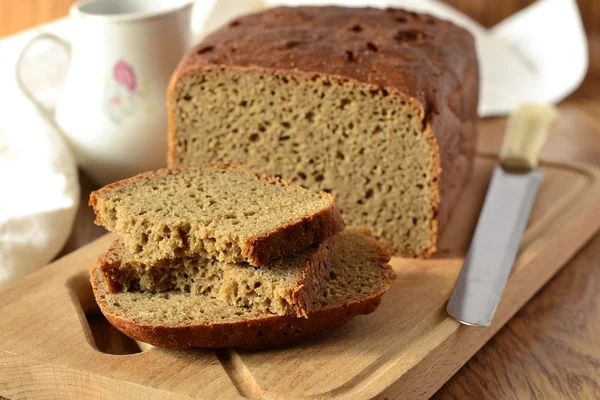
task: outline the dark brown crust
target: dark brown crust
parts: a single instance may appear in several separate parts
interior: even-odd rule
[[[297,308],[297,316],[307,318],[313,307],[313,301],[321,289],[325,277],[331,269],[334,261],[335,249],[335,239],[333,236],[323,240],[318,244],[319,250],[311,253],[304,262],[304,268],[302,276],[292,294],[293,300]]]
[[[312,308],[313,300],[321,289],[321,285],[326,274],[328,274],[335,257],[335,238],[332,236],[312,245],[314,249],[307,253],[303,265],[302,277],[296,282],[296,286],[292,290],[293,304],[289,305],[296,311],[298,317],[306,317]],[[120,239],[116,239],[104,255],[98,258],[97,265],[103,275],[108,288],[108,293],[113,294],[118,293],[122,291],[121,284],[114,278],[119,275],[119,271],[122,267],[120,262],[116,263],[110,261],[111,259],[116,260],[121,260],[117,250]]]
[[[316,242],[321,241],[342,231],[345,227],[343,219],[333,198],[329,193],[319,192],[319,196],[328,200],[331,205],[317,213],[289,223],[270,233],[259,237],[249,238],[246,242],[246,249],[242,255],[251,264],[255,266],[262,266],[270,261],[305,248]],[[199,165],[190,165],[161,169],[157,171],[143,173],[127,179],[110,184],[90,194],[89,205],[93,207],[96,216],[95,223],[99,225],[104,225],[100,211],[97,205],[100,196],[112,189],[142,180],[157,174],[174,174],[182,170],[203,167],[209,167],[242,171],[248,174],[275,184],[299,186],[289,181],[264,174],[256,174],[249,171],[244,166],[229,164],[203,164]]]
[[[435,251],[435,241],[443,231],[471,173],[476,143],[476,127],[479,90],[479,72],[473,37],[469,32],[451,23],[431,16],[395,9],[324,7],[281,7],[241,18],[215,32],[204,40],[183,59],[172,78],[167,97],[169,122],[169,142],[168,165],[173,166],[177,160],[174,111],[177,93],[176,85],[184,76],[197,74],[207,69],[226,68],[261,70],[274,73],[335,78],[365,86],[373,90],[385,89],[391,96],[400,96],[420,108],[425,130],[439,150],[431,156],[441,169],[430,172],[432,177],[437,179],[431,216],[432,246],[422,254],[404,254],[408,256],[430,257]]]
[[[115,271],[119,267],[108,261],[111,257],[116,257],[116,249],[119,243],[120,239],[116,239],[112,244],[105,254],[99,257],[97,262],[100,269],[103,275],[107,285],[109,293],[119,293],[122,289],[121,285],[114,279]]]
[[[281,227],[277,230],[263,236],[249,239],[246,247],[252,251],[247,254],[242,254],[253,262],[254,265],[264,265],[269,261],[297,251],[307,247],[313,243],[321,241],[338,233],[344,229],[344,221],[336,204],[332,202],[331,206],[313,215],[293,222]]]
[[[345,306],[318,310],[310,314],[310,318],[301,318],[293,316],[276,316],[247,322],[207,325],[201,325],[177,327],[145,325],[141,325],[117,316],[105,314],[108,321],[127,336],[155,346],[168,348],[183,349],[192,347],[213,348],[225,348],[234,347],[244,349],[262,349],[279,347],[296,343],[304,338],[336,327],[346,323],[355,316],[372,313],[379,306],[383,292],[361,301],[350,303]]]

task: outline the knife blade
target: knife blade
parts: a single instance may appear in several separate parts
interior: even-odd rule
[[[543,172],[538,166],[539,154],[558,115],[555,107],[535,104],[522,105],[512,112],[509,118],[500,157],[501,164],[494,168],[491,180],[465,262],[447,306],[447,312],[460,323],[471,326],[486,327],[491,324],[517,255],[520,242],[532,209],[538,189],[543,179]]]

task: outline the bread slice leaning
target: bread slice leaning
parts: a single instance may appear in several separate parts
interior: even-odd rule
[[[251,308],[260,311],[283,315],[291,313],[306,317],[313,305],[312,301],[320,291],[324,278],[331,270],[334,248],[334,237],[330,237],[297,252],[272,261],[263,266],[256,268],[246,263],[230,263],[196,257],[186,257],[175,259],[165,259],[149,265],[135,261],[117,238],[106,254],[99,259],[99,266],[103,273],[110,293],[139,291],[144,292],[162,292],[172,290],[210,296],[235,306]]]
[[[197,256],[229,262],[247,262],[255,266],[261,266],[275,259],[307,247],[339,232],[344,228],[344,222],[331,195],[324,192],[314,192],[275,177],[251,173],[241,166],[219,164],[209,165],[186,166],[146,173],[109,185],[91,194],[90,202],[96,214],[96,222],[109,230],[117,233],[137,261],[149,264],[161,259]]]
[[[365,230],[348,229],[336,236],[336,257],[331,270],[326,277],[322,292],[313,300],[315,306],[306,318],[289,315],[282,316],[229,305],[206,295],[196,295],[174,291],[158,294],[133,292],[110,294],[104,277],[96,263],[90,270],[91,281],[96,301],[109,322],[128,336],[156,346],[174,348],[202,347],[209,348],[235,347],[253,349],[274,347],[294,343],[302,338],[344,324],[356,315],[372,313],[378,306],[382,296],[394,280],[395,274],[388,264],[389,252]]]

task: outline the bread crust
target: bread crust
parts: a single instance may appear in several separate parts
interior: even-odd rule
[[[358,302],[353,302],[344,306],[321,309],[311,313],[309,318],[302,318],[291,315],[266,317],[262,319],[245,322],[219,324],[172,327],[159,325],[142,325],[115,315],[105,314],[108,321],[127,336],[155,346],[178,349],[184,349],[193,347],[212,348],[225,348],[234,347],[242,349],[262,349],[279,347],[296,343],[309,336],[343,325],[355,316],[372,313],[380,305],[382,292]]]
[[[342,231],[345,226],[343,219],[333,197],[329,194],[324,192],[318,192],[319,196],[328,200],[329,206],[314,214],[290,222],[265,235],[246,238],[241,254],[251,264],[255,266],[262,266],[270,261],[305,248],[316,242],[321,241]],[[98,204],[99,197],[109,190],[130,184],[158,174],[173,174],[186,169],[192,169],[200,167],[208,167],[240,171],[267,181],[285,186],[296,185],[289,181],[279,178],[264,174],[258,174],[251,172],[241,165],[229,164],[200,164],[198,165],[188,165],[162,169],[157,171],[141,173],[133,177],[110,184],[90,194],[89,205],[93,207],[96,214],[95,223],[99,225],[104,225]]]
[[[434,182],[430,223],[431,245],[421,254],[402,254],[407,256],[428,257],[435,253],[437,239],[445,229],[451,214],[471,174],[477,135],[477,108],[479,93],[479,71],[473,36],[467,31],[449,22],[427,15],[396,9],[325,7],[280,7],[240,18],[218,30],[206,38],[181,61],[172,78],[168,90],[168,166],[174,166],[176,162],[175,104],[177,99],[177,84],[188,75],[200,74],[208,69],[222,69],[259,70],[266,73],[338,79],[361,86],[368,90],[384,90],[391,96],[398,96],[417,107],[423,123],[425,134],[437,150],[430,157],[439,168],[429,171]],[[278,35],[263,26],[280,25]],[[340,34],[340,30],[355,32],[355,36]],[[391,49],[397,45],[402,46],[402,52]]]
[[[252,261],[253,265],[262,266],[274,259],[296,252],[309,246],[313,243],[322,241],[342,231],[345,225],[342,217],[336,204],[332,202],[329,207],[311,216],[293,221],[266,235],[250,238],[246,241],[246,249],[251,250],[242,254]]]
[[[108,289],[108,293],[119,293],[122,289],[121,285],[113,278],[115,271],[118,267],[112,264],[109,259],[117,257],[117,249],[120,243],[120,239],[118,237],[111,245],[108,250],[104,254],[99,257],[97,261],[98,267],[102,273],[104,277]]]

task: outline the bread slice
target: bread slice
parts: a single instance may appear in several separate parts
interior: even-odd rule
[[[226,262],[247,262],[255,266],[263,265],[274,259],[298,251],[335,234],[343,229],[344,222],[332,197],[326,193],[316,193],[272,176],[254,174],[237,165],[198,165],[148,172],[107,186],[91,194],[90,202],[96,214],[96,222],[117,233],[138,262],[151,264],[159,259],[189,257],[213,258]]]
[[[382,296],[395,278],[395,274],[388,264],[390,253],[366,231],[358,229],[348,229],[336,236],[336,258],[319,295],[313,300],[314,308],[306,318],[289,315],[282,316],[257,311],[253,309],[229,305],[209,296],[174,291],[156,294],[133,292],[110,294],[103,275],[96,264],[90,269],[91,281],[96,300],[102,312],[111,324],[130,337],[157,346],[175,348],[202,347],[211,348],[231,347],[248,348],[268,348],[293,343],[304,337],[341,325],[357,315],[371,313],[376,309]]]
[[[263,266],[256,268],[246,263],[230,263],[196,257],[185,257],[177,259],[163,259],[154,264],[148,265],[132,260],[130,254],[118,239],[99,261],[100,268],[104,275],[110,293],[142,291],[143,292],[160,292],[172,290],[195,294],[201,294],[216,298],[230,305],[249,308],[259,311],[282,315],[291,313],[306,317],[312,306],[312,301],[320,290],[324,278],[330,271],[334,248],[334,237],[330,237],[295,253],[272,261]]]
[[[238,18],[207,37],[185,56],[172,78],[167,98],[169,118],[169,166],[197,163],[218,162],[242,163],[251,170],[275,174],[314,190],[329,191],[335,198],[348,225],[371,226],[375,235],[389,241],[400,254],[415,257],[429,257],[436,249],[436,241],[469,178],[476,148],[478,90],[478,65],[473,37],[467,30],[435,17],[397,9],[325,7],[281,7]]]

